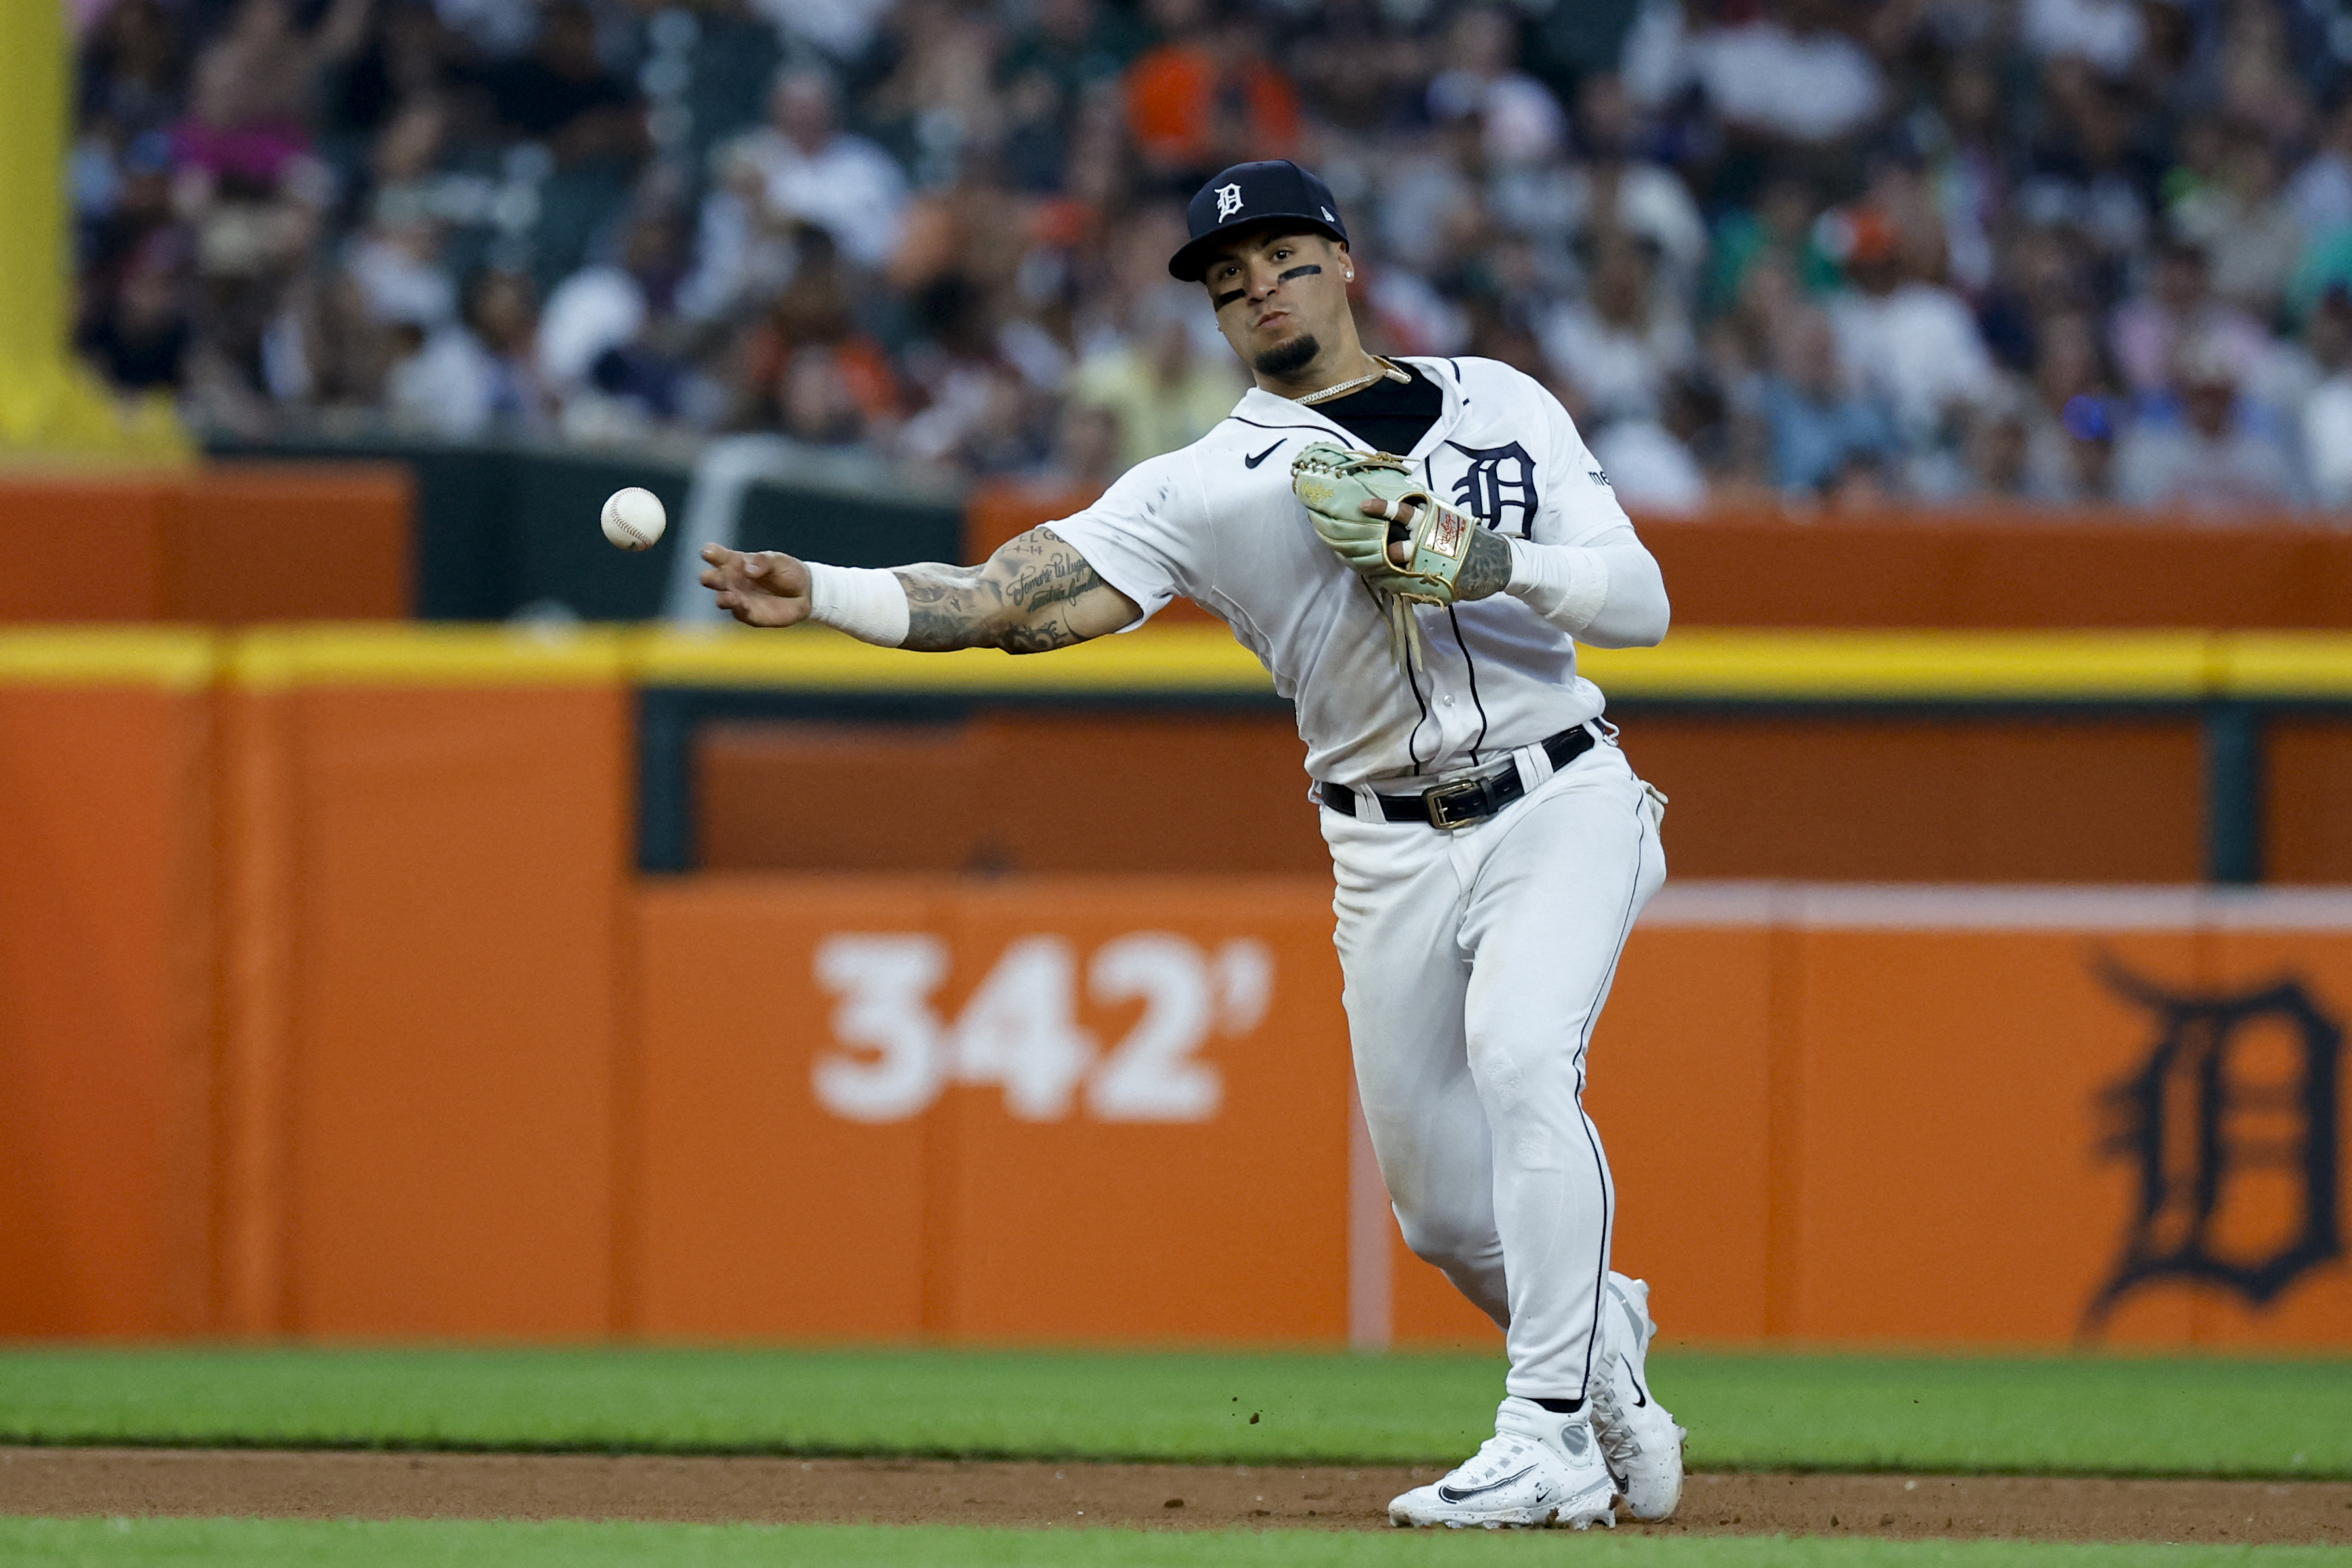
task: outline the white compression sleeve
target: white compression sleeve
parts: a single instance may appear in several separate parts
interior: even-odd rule
[[[1523,601],[1555,626],[1594,647],[1652,646],[1665,635],[1670,615],[1662,578],[1654,560],[1628,527],[1603,536],[1605,542],[1585,547],[1539,544],[1508,536],[1513,570],[1504,591]]]
[[[1529,542],[1507,536],[1512,558],[1512,571],[1505,591],[1527,603],[1543,617],[1572,636],[1586,629],[1605,606],[1611,584],[1607,563],[1596,551],[1569,547],[1534,545]]]
[[[910,607],[903,585],[893,571],[841,567],[808,561],[811,588],[811,618],[866,642],[895,648],[903,646],[910,626]]]

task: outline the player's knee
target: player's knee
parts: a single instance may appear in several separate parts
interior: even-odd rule
[[[1436,1206],[1411,1207],[1399,1204],[1395,1208],[1401,1232],[1409,1249],[1418,1258],[1439,1268],[1476,1263],[1499,1247],[1499,1240],[1490,1217]]]
[[[1526,1106],[1554,1110],[1579,1099],[1578,1047],[1581,1036],[1580,1020],[1531,1020],[1522,1015],[1484,1022],[1471,1029],[1468,1043],[1469,1066],[1491,1120],[1508,1120]]]

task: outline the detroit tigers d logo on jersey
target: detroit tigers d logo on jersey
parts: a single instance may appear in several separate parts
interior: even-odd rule
[[[2338,1199],[2338,1079],[2342,1031],[2298,980],[2239,993],[2181,994],[2165,990],[2108,962],[2099,971],[2109,989],[2154,1015],[2158,1036],[2141,1068],[2101,1096],[2109,1128],[2097,1152],[2136,1165],[2137,1197],[2118,1260],[2084,1314],[2083,1332],[2095,1335],[2126,1295],[2163,1281],[2199,1282],[2229,1289],[2256,1308],[2268,1306],[2305,1273],[2343,1255]]]
[[[1539,503],[1535,462],[1521,444],[1516,441],[1494,447],[1471,447],[1447,441],[1446,450],[1468,459],[1465,467],[1451,478],[1453,503],[1477,518],[1485,526],[1500,531],[1514,530],[1523,538],[1530,537]]]
[[[1240,184],[1236,183],[1219,187],[1215,194],[1217,201],[1216,219],[1221,225],[1240,211],[1244,202]]]

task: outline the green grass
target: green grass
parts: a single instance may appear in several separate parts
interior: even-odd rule
[[[874,1454],[1260,1462],[1453,1463],[1490,1430],[1501,1365],[1482,1356],[761,1350],[75,1350],[0,1352],[0,1442]],[[1691,1429],[1694,1468],[2352,1478],[2352,1361],[1925,1358],[1660,1353],[1651,1368],[1658,1393]]]
[[[925,1568],[1058,1568],[1065,1564],[1154,1568],[1320,1568],[1324,1565],[1593,1562],[1617,1568],[2129,1568],[2154,1561],[2174,1568],[2346,1568],[2352,1552],[2330,1548],[2082,1545],[1805,1539],[1654,1538],[1538,1534],[1339,1534],[1297,1531],[1164,1533],[878,1527],[782,1527],[549,1523],[0,1520],[0,1557],[16,1568],[620,1568],[657,1562],[665,1568],[770,1568],[781,1564],[921,1564]]]

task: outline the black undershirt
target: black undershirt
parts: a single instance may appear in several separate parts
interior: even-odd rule
[[[1318,413],[1333,420],[1373,449],[1402,457],[1410,453],[1443,414],[1443,395],[1438,386],[1410,365],[1399,366],[1412,380],[1402,384],[1384,375],[1360,391],[1314,406]]]

